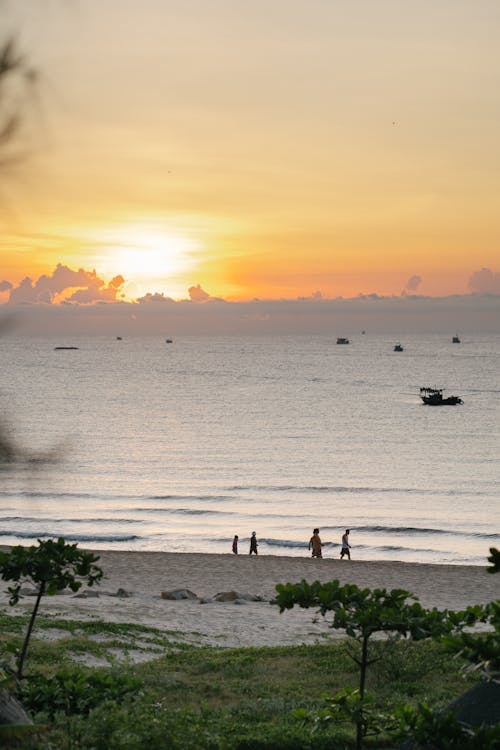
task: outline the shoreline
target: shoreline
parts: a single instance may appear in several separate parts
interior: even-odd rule
[[[314,609],[304,610],[297,608],[280,614],[278,607],[270,605],[277,583],[337,579],[342,583],[353,583],[363,588],[404,589],[417,596],[423,607],[460,610],[471,604],[484,604],[500,597],[500,576],[489,575],[487,567],[417,563],[304,558],[263,555],[256,556],[206,553],[104,551],[85,548],[100,557],[97,563],[104,573],[100,586],[93,587],[85,598],[85,585],[76,597],[71,592],[43,598],[39,615],[80,619],[100,619],[112,622],[141,624],[172,632],[172,638],[186,642],[231,647],[293,645],[318,642],[335,635]],[[0,600],[6,612],[12,614],[30,611],[33,600],[27,595],[14,607],[8,607],[7,582],[1,581]],[[261,597],[262,601],[217,602],[212,599],[217,593],[230,591]],[[189,589],[197,599],[176,601],[162,599],[161,593],[178,589]],[[123,597],[117,595],[119,588],[126,592]]]

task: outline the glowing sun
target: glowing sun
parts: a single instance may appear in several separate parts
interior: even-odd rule
[[[109,275],[121,274],[126,280],[128,294],[140,295],[150,292],[163,292],[176,295],[181,291],[185,292],[190,270],[196,265],[195,255],[199,247],[197,242],[185,236],[171,234],[161,231],[148,231],[138,227],[129,227],[120,232],[121,241],[106,241],[105,253],[101,248],[98,266],[102,273]]]

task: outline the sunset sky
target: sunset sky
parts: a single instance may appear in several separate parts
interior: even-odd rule
[[[79,291],[79,302],[93,301],[80,291],[86,287],[76,272],[95,273],[105,298],[130,300],[156,293],[179,299],[205,294],[230,300],[355,296],[359,294],[442,296],[475,292],[500,293],[500,53],[500,4],[495,0],[251,0],[6,0],[0,7],[4,38],[12,32],[37,73],[35,88],[22,99],[23,124],[9,148],[23,156],[1,174],[0,302],[6,302],[27,275],[35,285],[40,276],[52,277],[58,265],[75,272],[74,280],[62,283],[39,301],[56,303]]]

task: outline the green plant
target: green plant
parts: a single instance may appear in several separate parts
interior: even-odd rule
[[[333,619],[329,627],[342,630],[357,642],[359,649],[352,656],[359,668],[359,693],[352,714],[356,729],[356,748],[361,748],[367,729],[367,717],[365,713],[365,692],[367,669],[375,660],[369,658],[369,640],[376,633],[393,634],[418,640],[439,636],[476,621],[478,612],[472,608],[462,613],[424,609],[415,596],[404,590],[362,589],[353,584],[340,585],[338,579],[324,584],[317,581],[311,584],[303,580],[297,584],[280,584],[276,586],[277,596],[274,602],[280,607],[280,613],[297,605],[304,608],[317,607],[323,616],[333,612]]]
[[[52,720],[57,712],[61,712],[68,716],[75,715],[88,715],[91,709],[109,700],[121,700],[126,694],[135,694],[143,686],[143,681],[137,677],[115,671],[98,671],[80,668],[68,668],[57,672],[49,677],[41,675],[31,676],[29,680],[24,680],[20,690],[20,696],[25,707],[35,713],[43,712]]]
[[[496,573],[500,571],[500,550],[494,548],[490,548],[490,556],[486,559],[491,563],[491,567],[487,568],[489,573]]]
[[[478,634],[464,632],[444,639],[446,647],[452,651],[458,653],[472,664],[472,668],[483,671],[485,677],[489,679],[500,670],[500,599],[484,606],[475,608],[478,613],[478,619],[490,626],[490,631]],[[496,573],[500,571],[500,551],[494,548],[490,548],[490,555],[487,560],[493,564],[486,570],[490,573]]]
[[[16,582],[7,589],[10,595],[9,604],[12,606],[18,603],[22,585],[27,582],[35,584],[37,591],[34,605],[17,663],[17,679],[22,679],[24,662],[31,634],[42,597],[46,594],[52,595],[69,587],[73,591],[78,591],[84,579],[89,586],[99,582],[103,574],[102,570],[94,564],[100,558],[91,553],[79,550],[77,544],[69,545],[61,536],[57,541],[51,540],[38,540],[38,546],[25,547],[21,546],[13,547],[10,552],[0,552],[0,574],[3,580]]]
[[[500,750],[500,725],[492,726],[471,727],[458,721],[452,712],[434,712],[426,703],[421,703],[415,708],[406,706],[398,712],[399,728],[397,733],[399,739],[409,739],[420,747],[427,747],[433,750]]]
[[[343,688],[332,696],[324,696],[325,706],[318,711],[310,712],[305,709],[295,709],[291,714],[304,725],[312,722],[312,733],[316,732],[319,728],[323,728],[333,721],[339,723],[350,723],[356,725],[361,724],[363,737],[369,734],[377,735],[394,724],[394,718],[379,711],[376,706],[372,695],[366,692],[362,701],[358,688]]]

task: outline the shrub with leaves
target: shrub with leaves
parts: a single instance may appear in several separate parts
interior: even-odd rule
[[[491,563],[491,567],[487,568],[489,573],[495,573],[500,572],[500,550],[494,548],[490,548],[490,556],[486,559]]]
[[[324,584],[318,581],[310,584],[303,580],[297,584],[280,584],[276,586],[277,595],[275,602],[280,608],[280,613],[297,605],[304,608],[317,607],[322,615],[333,614],[330,627],[345,631],[358,645],[358,650],[351,656],[359,667],[359,692],[350,710],[356,727],[356,747],[359,749],[368,730],[368,715],[365,710],[365,691],[367,668],[374,660],[369,658],[369,640],[376,633],[406,637],[416,640],[440,636],[462,628],[466,624],[474,624],[481,610],[470,608],[464,612],[441,611],[436,609],[427,610],[421,606],[416,597],[407,591],[400,589],[387,590],[383,589],[362,589],[353,584],[340,585],[338,579]]]
[[[482,613],[479,619],[490,626],[490,630],[481,634],[464,632],[454,637],[445,637],[445,643],[449,650],[457,652],[473,664],[472,668],[483,671],[484,675],[487,679],[497,679],[500,672],[500,599],[478,608]],[[494,565],[486,570],[490,573],[497,573],[500,569],[500,552],[494,548],[490,548],[490,556],[487,560]]]
[[[142,680],[122,672],[92,670],[81,668],[67,668],[59,671],[49,677],[39,675],[31,676],[29,680],[23,681],[20,691],[20,696],[25,707],[34,713],[43,712],[52,720],[56,713],[63,713],[68,716],[75,715],[88,715],[89,711],[107,701],[119,701],[127,695],[137,693],[143,685]]]
[[[500,750],[500,725],[492,726],[471,727],[457,720],[452,712],[435,712],[427,704],[420,704],[417,708],[406,706],[399,713],[399,728],[398,735],[399,739],[409,739],[411,743],[410,747],[432,748],[432,750]]]
[[[90,586],[100,581],[104,572],[94,564],[100,558],[89,552],[78,550],[77,544],[69,545],[61,536],[57,541],[51,539],[44,541],[38,539],[38,546],[33,545],[29,547],[19,546],[13,547],[10,552],[0,552],[0,575],[3,580],[16,582],[8,590],[10,597],[9,602],[11,606],[17,604],[21,595],[21,589],[24,583],[35,584],[37,592],[35,602],[17,664],[17,678],[22,679],[23,667],[29,641],[41,600],[45,594],[53,595],[69,587],[74,592],[78,591],[84,580]]]

